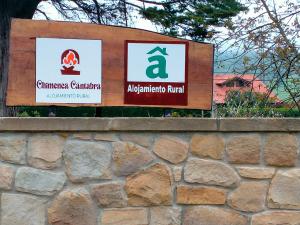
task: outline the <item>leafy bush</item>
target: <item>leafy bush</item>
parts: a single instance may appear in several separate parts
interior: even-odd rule
[[[275,103],[274,99],[270,98],[263,94],[251,92],[231,91],[226,93],[225,104],[217,107],[217,113],[218,117],[282,117],[282,115],[277,109],[276,111]]]

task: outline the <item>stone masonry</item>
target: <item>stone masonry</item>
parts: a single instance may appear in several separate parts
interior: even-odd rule
[[[292,122],[288,120],[207,120],[171,119],[84,119],[38,119],[34,120],[18,119],[19,127],[15,126],[16,120],[0,120],[0,199],[0,225],[284,225],[300,225],[300,120],[296,119]]]

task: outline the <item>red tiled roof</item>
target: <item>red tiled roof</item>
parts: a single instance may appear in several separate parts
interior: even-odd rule
[[[269,90],[265,84],[260,80],[256,78],[253,74],[238,75],[232,74],[215,74],[214,76],[214,80],[213,89],[214,87],[213,99],[215,103],[220,104],[225,103],[226,93],[231,90],[249,91],[251,90],[254,92],[264,94],[268,94]],[[246,81],[247,81],[251,84],[247,87],[226,87],[225,85],[221,85],[233,79],[240,79]],[[275,102],[281,102],[273,92],[271,92],[270,97],[275,99]]]

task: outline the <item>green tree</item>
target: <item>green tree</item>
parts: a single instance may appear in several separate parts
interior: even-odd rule
[[[245,6],[235,0],[225,0],[221,1],[217,0],[195,0],[191,1],[185,0],[164,0],[159,3],[151,1],[143,1],[150,3],[150,7],[144,8],[141,11],[143,17],[152,21],[161,28],[162,32],[169,35],[179,37],[188,37],[196,41],[202,41],[207,38],[211,38],[214,33],[216,33],[215,27],[223,27],[227,24],[231,23],[232,18],[242,11],[246,10]]]
[[[265,82],[269,87],[269,93],[275,92],[292,108],[297,108],[300,112],[300,84],[299,80],[300,74],[300,41],[300,5],[298,0],[287,0],[283,1],[269,0],[248,0],[244,3],[250,10],[238,16],[231,23],[225,24],[229,31],[214,37],[217,44],[217,53],[221,62],[227,61],[226,65],[227,71],[239,74],[254,74],[256,78]]]

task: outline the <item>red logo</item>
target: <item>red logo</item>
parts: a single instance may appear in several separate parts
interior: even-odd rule
[[[75,50],[69,49],[65,51],[64,51],[61,57],[61,62],[63,69],[61,69],[62,76],[63,75],[80,75],[80,71],[78,71],[74,70],[76,65],[80,64],[80,58],[79,54]]]

